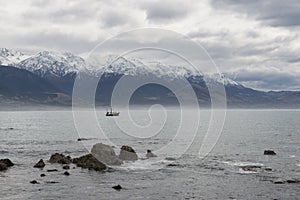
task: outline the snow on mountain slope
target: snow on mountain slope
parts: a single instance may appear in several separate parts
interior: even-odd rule
[[[129,75],[133,76],[144,75],[154,75],[158,77],[162,77],[174,79],[177,78],[186,78],[193,75],[203,75],[196,71],[197,70],[192,70],[185,67],[164,64],[160,62],[156,61],[147,62],[147,63],[136,58],[130,58],[111,56],[109,56],[103,60],[105,61],[99,62],[93,60],[91,65],[90,70],[100,73],[114,74]]]
[[[10,66],[14,66],[23,60],[27,59],[27,58],[31,56],[25,54],[18,51],[12,50],[5,48],[0,48],[0,65]]]
[[[43,51],[22,61],[18,64],[17,63],[16,67],[30,71],[42,77],[49,74],[59,76],[63,76],[70,73],[76,73],[80,70],[84,69],[85,65],[85,60],[80,57],[74,55],[70,53],[60,53],[47,51]]]
[[[241,84],[229,78],[222,74],[214,74],[210,75],[207,75],[206,78],[207,80],[211,81],[210,84],[221,83],[219,84],[224,84],[226,86],[242,86]]]
[[[98,58],[92,63],[90,58],[88,61],[93,64],[86,64],[84,59],[71,53],[63,53],[47,51],[44,51],[32,56],[26,55],[20,52],[3,48],[0,51],[0,64],[5,65],[11,65],[21,69],[25,69],[38,75],[41,77],[45,77],[47,75],[52,75],[61,77],[71,73],[77,73],[82,70],[94,75],[99,75],[103,73],[110,74],[130,75],[134,76],[145,75],[154,75],[158,77],[174,79],[183,78],[193,78],[202,81],[203,77],[202,73],[196,70],[181,66],[168,65],[157,61],[142,61],[136,58],[117,57],[112,55],[105,58],[100,63]],[[206,81],[213,83],[221,83],[225,85],[232,85],[239,86],[240,84],[222,75],[221,76],[217,74],[217,75],[206,76]]]

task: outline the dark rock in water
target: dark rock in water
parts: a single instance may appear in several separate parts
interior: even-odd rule
[[[265,171],[272,171],[272,168],[268,167],[264,168]]]
[[[167,165],[169,167],[181,166],[180,165],[172,163]]]
[[[73,163],[77,165],[79,167],[90,169],[90,170],[101,171],[105,170],[107,168],[105,164],[101,162],[97,159],[91,154],[87,154],[87,155],[82,156],[78,158],[74,158],[73,161]]]
[[[84,138],[78,138],[77,141],[85,141],[90,139]]]
[[[63,169],[68,170],[70,169],[70,166],[69,165],[65,165],[64,167],[63,165]]]
[[[1,158],[0,163],[4,163],[7,167],[11,167],[14,166],[14,163],[10,160],[6,158],[7,159],[2,159]]]
[[[72,160],[70,156],[66,156],[62,154],[56,153],[52,155],[51,156],[49,160],[50,163],[56,163],[65,164],[69,164],[73,161]]]
[[[67,170],[66,172],[65,170],[64,175],[69,176],[70,174]]]
[[[284,184],[286,181],[283,179],[279,178],[275,180],[272,182],[275,184]]]
[[[121,147],[121,151],[122,150],[129,152],[136,153],[134,149],[133,148],[129,146],[124,145]]]
[[[39,162],[34,165],[34,168],[44,168],[45,166],[45,164],[42,158]]]
[[[45,174],[41,174],[40,177],[45,177],[46,175]]]
[[[166,157],[165,160],[174,161],[177,159],[170,157]]]
[[[35,180],[30,181],[31,184],[39,184],[39,182]]]
[[[265,150],[264,153],[264,155],[276,155],[275,151],[271,150]]]
[[[113,186],[112,188],[119,191],[123,188],[122,187],[121,185],[115,185],[117,186]]]
[[[153,157],[157,157],[158,156],[154,154],[151,150],[147,150],[147,152],[146,157],[149,158]]]
[[[98,144],[93,145],[91,152],[94,157],[100,161],[108,165],[121,165],[123,162],[116,156],[115,152],[111,146],[104,144],[100,143],[96,143]]]
[[[286,182],[291,184],[294,183],[300,183],[300,180],[293,178],[289,179],[287,179]]]
[[[46,181],[47,184],[55,184],[60,182],[52,181]]]
[[[1,163],[0,161],[0,171],[3,171],[8,169],[7,165],[5,163]]]
[[[59,170],[55,169],[48,169],[47,172],[57,172]]]
[[[1,159],[0,162],[0,171],[2,171],[6,170],[10,167],[14,166],[14,164],[8,159]]]
[[[128,146],[122,146],[120,152],[119,158],[122,160],[133,161],[138,160],[138,157],[135,151],[132,147]]]

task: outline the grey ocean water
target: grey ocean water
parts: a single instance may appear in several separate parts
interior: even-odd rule
[[[187,152],[175,161],[167,161],[165,157],[176,156],[176,149],[170,150],[170,154],[160,155],[156,158],[129,163],[116,168],[113,172],[100,173],[79,168],[71,169],[68,177],[62,175],[64,171],[60,165],[46,163],[45,169],[41,170],[32,167],[40,159],[48,160],[51,154],[58,152],[70,155],[73,157],[87,153],[87,148],[91,147],[93,143],[99,142],[96,138],[82,143],[77,141],[78,135],[75,128],[71,111],[32,111],[0,112],[0,158],[10,158],[16,165],[4,172],[0,172],[0,199],[299,199],[300,193],[300,184],[275,184],[271,181],[280,178],[295,178],[300,179],[300,147],[299,143],[300,135],[300,110],[228,110],[223,132],[213,150],[208,156],[203,159],[198,158],[198,150],[201,144],[201,139],[206,130],[210,115],[208,111],[201,111],[201,126],[193,144]],[[124,144],[133,146],[142,158],[147,149],[156,150],[166,145],[174,136],[179,125],[178,110],[167,110],[168,119],[160,133],[150,138],[141,138],[128,136],[117,127],[113,119],[104,117],[104,111],[98,111],[99,123],[109,138],[116,146],[116,153],[119,153],[119,147]],[[139,125],[146,125],[151,119],[146,110],[132,110],[133,118]],[[257,170],[259,172],[243,171],[240,167],[244,165],[254,165],[272,168],[272,171]],[[262,154],[265,149],[273,149],[277,152],[277,156],[266,156]],[[123,185],[124,190],[116,191],[110,187],[117,184]],[[34,179],[38,180],[41,184],[33,185],[28,182]],[[120,118],[125,123],[133,123],[128,119],[122,117],[122,110]],[[46,169],[58,168],[58,172],[46,172]],[[177,143],[184,146],[186,141],[183,139]],[[187,138],[190,137],[189,129],[186,129]],[[40,173],[46,173],[46,177],[41,178]],[[57,182],[52,185],[49,181]],[[173,166],[166,166],[172,162]]]

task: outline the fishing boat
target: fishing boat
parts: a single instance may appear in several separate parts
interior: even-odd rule
[[[106,116],[119,116],[120,112],[116,112],[112,111],[112,107],[109,112],[108,110],[106,113]]]

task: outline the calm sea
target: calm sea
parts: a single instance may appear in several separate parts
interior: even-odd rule
[[[10,158],[16,165],[4,172],[0,172],[0,199],[296,199],[300,197],[300,184],[274,184],[272,180],[293,178],[300,179],[300,147],[299,143],[300,135],[300,110],[228,110],[222,132],[212,151],[204,158],[198,157],[198,151],[209,124],[210,112],[206,110],[200,110],[201,119],[199,129],[195,138],[189,126],[183,128],[184,137],[177,139],[175,148],[169,148],[164,154],[158,154],[157,158],[126,163],[119,167],[115,167],[113,172],[100,173],[79,168],[69,169],[71,176],[64,176],[62,166],[45,162],[46,166],[43,170],[32,168],[39,159],[49,160],[51,154],[57,152],[66,154],[74,157],[86,154],[94,143],[110,141],[115,147],[116,154],[122,145],[130,145],[136,150],[140,158],[144,158],[147,148],[155,151],[165,147],[172,142],[180,125],[180,111],[175,109],[166,110],[164,117],[160,112],[154,110],[150,111],[137,109],[131,111],[132,118],[125,117],[123,109],[118,119],[121,127],[117,126],[114,118],[104,117],[105,110],[98,110],[97,115],[98,123],[107,139],[97,137],[99,130],[86,130],[90,133],[77,132],[74,123],[72,111],[28,111],[0,112],[0,158]],[[263,155],[264,149],[273,149],[278,155],[270,156]],[[242,170],[244,165],[259,166],[255,171]],[[111,187],[119,183],[124,189],[120,191],[116,191]],[[83,119],[78,122],[88,125],[92,121]],[[82,142],[76,141],[80,137],[86,137],[90,139]],[[35,185],[28,183],[35,179],[41,183]],[[166,160],[165,157],[177,157],[175,161]],[[58,172],[47,172],[47,169],[58,169]],[[133,122],[140,128],[136,130],[132,127]],[[47,177],[40,177],[40,173],[45,173]],[[177,149],[188,149],[182,153]],[[191,137],[194,144],[189,144]],[[269,167],[273,170],[263,170]],[[188,112],[197,112],[192,109]],[[187,120],[193,122],[193,118]],[[166,115],[167,119],[163,120]]]

